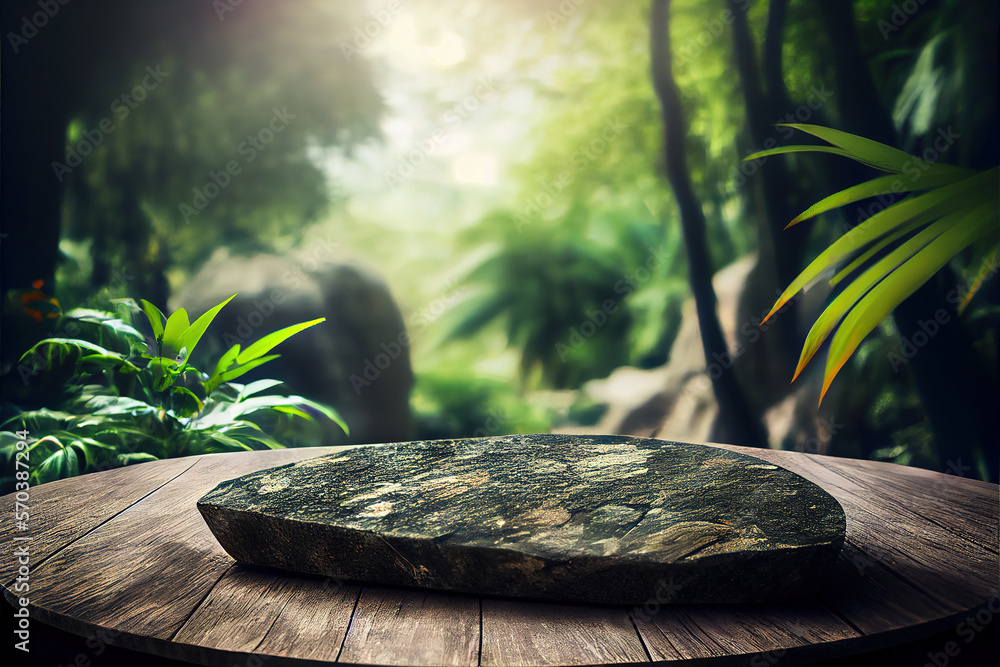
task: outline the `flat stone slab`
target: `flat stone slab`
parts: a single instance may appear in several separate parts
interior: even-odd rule
[[[253,473],[222,483],[198,501],[198,508],[221,545],[236,561],[383,585],[407,585],[479,594],[618,604],[748,602],[779,600],[808,593],[818,585],[844,544],[846,517],[838,502],[814,483],[766,461],[719,448],[621,436],[579,436],[548,434],[371,445]]]

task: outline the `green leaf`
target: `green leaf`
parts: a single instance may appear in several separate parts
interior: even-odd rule
[[[812,358],[829,335],[848,311],[853,308],[866,292],[900,265],[944,232],[967,217],[968,212],[960,212],[946,217],[927,227],[867,269],[864,273],[854,280],[833,300],[816,320],[808,334],[792,379],[793,382]]]
[[[140,299],[143,311],[146,315],[152,328],[154,336],[157,341],[162,341],[164,334],[164,323],[166,319],[162,312],[154,305],[144,299]]]
[[[824,397],[833,379],[860,343],[891,310],[917,290],[959,252],[976,240],[994,230],[996,216],[989,213],[995,204],[991,202],[967,213],[967,217],[976,221],[970,224],[956,224],[947,230],[876,285],[860,300],[845,318],[831,342],[820,400]]]
[[[263,429],[255,423],[251,421],[238,419],[234,418],[234,420],[219,427],[219,431],[225,433],[233,432],[243,436],[250,434],[258,434],[266,435]]]
[[[71,443],[71,445],[64,450],[64,463],[66,476],[70,477],[79,475],[81,472],[77,454]]]
[[[234,404],[232,409],[236,411],[239,418],[261,410],[271,410],[281,406],[297,406],[306,400],[296,396],[278,396],[264,395],[246,399]]]
[[[830,286],[837,286],[842,280],[867,263],[887,247],[925,224],[923,220],[916,220],[898,227],[894,230],[878,239],[863,252],[848,263],[843,265],[829,281]]]
[[[266,435],[258,435],[250,433],[245,433],[239,436],[245,440],[259,443],[270,449],[284,449],[285,445],[271,437]]]
[[[100,324],[103,330],[109,331],[114,338],[119,339],[130,345],[136,343],[145,342],[145,336],[131,325],[120,319],[115,318],[101,321]]]
[[[226,425],[218,429],[217,433],[239,440],[242,443],[259,443],[270,449],[282,449],[286,446],[265,432],[258,426],[252,422],[248,421],[237,421]]]
[[[202,315],[189,327],[180,336],[176,344],[177,350],[186,349],[184,361],[186,362],[203,335],[220,310],[232,300],[237,295],[235,294]]]
[[[216,428],[225,428],[234,423],[240,423],[246,416],[263,411],[275,411],[294,415],[314,422],[314,417],[303,410],[303,405],[326,417],[338,425],[345,433],[349,433],[348,427],[337,412],[328,407],[300,396],[281,396],[263,395],[232,403],[215,402],[209,408],[192,420],[190,427],[199,430],[208,430]],[[260,429],[252,423],[242,422],[254,428]]]
[[[289,405],[287,406],[274,406],[271,408],[275,411],[301,418],[307,421],[314,422],[316,421],[313,416],[306,412],[296,405]]]
[[[178,412],[178,416],[187,417],[195,414],[204,408],[204,403],[199,397],[186,387],[180,386],[172,386],[171,392],[175,397],[175,411]]]
[[[928,175],[912,180],[909,187],[899,174],[889,174],[843,190],[825,198],[797,216],[787,225],[786,229],[800,222],[845,205],[876,196],[931,189],[954,183],[966,176],[961,173],[950,173],[941,175]]]
[[[844,150],[855,160],[885,171],[901,173],[917,169],[929,175],[962,172],[968,175],[969,171],[943,164],[927,162],[917,157],[900,150],[872,140],[835,129],[815,125],[790,123],[781,125],[800,130],[824,140]]]
[[[252,450],[253,448],[235,438],[229,436],[217,430],[209,435],[210,438],[221,443],[234,450]]]
[[[336,411],[329,407],[304,398],[300,396],[291,396],[287,398],[294,400],[297,405],[305,405],[319,412],[336,424],[343,430],[346,435],[351,434],[348,425]],[[278,406],[274,408],[279,411],[286,411],[285,406]],[[315,421],[311,415],[306,414],[305,417],[311,421]]]
[[[66,338],[49,338],[38,342],[27,352],[21,357],[20,361],[23,362],[34,355],[38,349],[44,346],[52,346],[58,349],[67,351],[71,349],[76,349],[82,351],[89,351],[98,355],[108,357],[116,357],[120,358],[120,355],[101,346],[83,340]],[[47,357],[50,361],[52,357]]]
[[[65,449],[63,444],[57,440],[54,440],[60,448],[44,459],[35,471],[37,475],[38,480],[42,483],[66,477],[66,466]]]
[[[160,460],[152,454],[144,452],[129,452],[116,455],[116,460],[119,465],[124,466]]]
[[[206,384],[206,391],[210,392],[223,381],[219,379],[224,371],[228,370],[231,365],[236,361],[241,349],[239,344],[235,344],[220,358],[210,379]]]
[[[151,360],[148,369],[154,379],[154,386],[158,392],[164,391],[173,384],[173,380],[181,374],[183,367],[176,361],[169,357],[161,356]]]
[[[803,152],[817,152],[828,153],[847,157],[853,159],[853,155],[847,151],[836,147],[817,145],[790,145],[792,146],[777,147],[756,152],[746,156],[742,161],[751,161],[775,155]]]
[[[149,414],[159,409],[142,401],[122,396],[95,396],[87,401],[86,407],[94,415],[109,415],[132,416]]]
[[[252,344],[236,357],[237,363],[242,364],[266,354],[277,345],[299,332],[320,323],[324,322],[326,318],[320,318],[287,327],[267,335],[258,341]]]
[[[232,367],[218,376],[220,382],[227,382],[241,376],[253,369],[281,356],[276,354],[258,358],[241,365]]]
[[[282,381],[274,379],[262,379],[246,385],[240,392],[240,397],[244,399],[273,387],[283,384]]]
[[[808,265],[782,294],[764,320],[769,318],[796,293],[831,268],[858,252],[882,236],[907,223],[918,224],[928,223],[952,209],[966,196],[986,188],[996,179],[995,170],[990,170],[900,202],[872,216],[833,243]]]
[[[187,314],[185,308],[180,308],[171,314],[166,323],[163,334],[163,345],[168,351],[160,351],[163,356],[176,356],[180,349],[177,343],[180,337],[190,326]]]
[[[212,393],[211,398],[213,402],[219,401],[230,402],[235,402],[240,400],[240,394],[244,386],[234,382],[222,382]]]
[[[136,373],[141,370],[116,352],[109,355],[105,355],[97,354],[84,356],[78,361],[104,369],[113,370],[130,373]]]

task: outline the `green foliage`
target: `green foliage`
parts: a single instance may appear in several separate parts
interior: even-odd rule
[[[317,416],[332,420],[346,431],[347,427],[333,409],[299,396],[279,396],[262,393],[281,383],[269,378],[244,385],[231,382],[246,372],[278,356],[268,352],[301,330],[323,322],[325,317],[291,326],[270,334],[241,351],[238,344],[225,353],[209,376],[187,362],[216,314],[234,297],[230,297],[191,323],[183,308],[166,317],[152,304],[142,299],[141,310],[132,300],[121,300],[118,307],[130,313],[130,323],[101,311],[75,310],[66,317],[62,328],[79,332],[77,337],[46,338],[35,345],[21,357],[19,371],[31,390],[21,403],[40,402],[46,407],[18,410],[4,420],[0,434],[0,456],[12,460],[17,454],[18,432],[28,431],[31,442],[21,457],[30,463],[30,482],[40,483],[114,466],[193,454],[284,447],[278,438],[262,429],[255,420],[278,414],[314,422]]]
[[[501,242],[483,247],[482,259],[462,281],[471,287],[470,296],[450,311],[448,338],[468,338],[499,325],[509,345],[520,350],[520,373],[523,382],[557,388],[577,387],[587,380],[606,375],[614,368],[631,361],[630,336],[633,320],[626,298],[638,288],[638,282],[629,272],[628,253],[610,249],[577,232],[588,225],[586,208],[574,207],[575,231],[567,225],[531,225],[515,229],[510,212],[495,212],[483,221],[484,229],[492,231],[502,224],[508,229]],[[632,227],[631,249],[638,255],[640,247],[664,269],[662,259],[641,245],[657,235],[647,228]],[[651,275],[648,271],[643,276],[647,282]]]
[[[467,365],[442,365],[430,372],[418,374],[412,400],[417,422],[417,439],[430,439],[466,437],[483,437],[519,433],[547,432],[551,425],[551,417],[544,409],[524,399],[508,383],[470,375]]]
[[[132,21],[142,24],[159,23],[162,39],[153,48],[124,47],[117,37],[102,44],[109,50],[98,52],[101,76],[91,77],[66,129],[67,151],[87,144],[83,134],[111,124],[81,164],[60,177],[66,185],[63,240],[91,240],[93,286],[123,285],[131,296],[141,294],[167,298],[158,278],[167,267],[190,271],[223,243],[243,249],[265,249],[328,211],[331,193],[318,156],[322,150],[350,152],[355,145],[378,136],[378,117],[383,108],[367,57],[345,58],[340,44],[354,44],[354,29],[372,18],[354,3],[330,3],[319,0],[302,0],[231,12],[211,30],[196,29],[205,19],[215,23],[214,10],[187,3],[177,7],[136,5],[114,16],[113,35],[133,34]],[[160,80],[137,101],[120,101],[139,84],[153,81],[147,72],[153,62]]]
[[[832,146],[786,146],[756,153],[746,159],[754,159],[776,154],[808,151],[830,153],[845,156],[890,174],[847,189],[826,198],[793,219],[789,226],[836,208],[874,196],[907,192],[911,195],[873,215],[827,248],[786,288],[770,312],[769,317],[809,283],[834,270],[831,285],[848,280],[843,289],[818,318],[807,336],[795,373],[796,377],[835,329],[828,356],[820,401],[842,366],[880,321],[957,255],[976,241],[989,239],[993,246],[1000,215],[997,204],[1000,193],[1000,167],[979,172],[925,161],[901,151],[861,137],[819,126],[791,124],[791,126],[830,142]]]
[[[515,192],[460,238],[458,252],[466,251],[480,260],[462,282],[471,288],[469,298],[449,315],[451,338],[502,336],[519,354],[520,379],[528,387],[574,388],[623,364],[647,366],[664,362],[680,323],[681,304],[689,295],[686,260],[670,194],[657,173],[662,147],[659,106],[649,78],[648,5],[621,6],[590,2],[574,9],[573,21],[551,22],[533,5],[528,16],[538,21],[508,73],[507,89],[529,90],[545,109],[525,130],[525,139],[509,149],[510,176]],[[740,194],[719,184],[730,178],[730,166],[738,161],[737,138],[743,117],[736,78],[727,76],[731,56],[728,38],[715,36],[705,26],[720,19],[722,7],[687,0],[674,3],[672,27],[679,49],[674,67],[687,105],[700,110],[692,114],[688,140],[692,179],[706,209],[713,260],[718,268],[753,250],[754,232],[741,213]],[[580,331],[609,299],[617,310],[581,345]]]

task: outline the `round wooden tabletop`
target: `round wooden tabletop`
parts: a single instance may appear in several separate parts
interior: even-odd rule
[[[670,591],[652,591],[645,605],[626,607],[557,604],[372,586],[238,565],[221,549],[196,508],[196,501],[221,481],[269,467],[342,450],[335,447],[208,455],[154,462],[58,481],[30,489],[30,519],[26,531],[5,520],[0,537],[10,550],[29,545],[30,619],[108,644],[207,665],[301,664],[299,660],[374,665],[593,665],[691,660],[701,664],[770,665],[861,653],[903,643],[949,629],[975,634],[975,624],[964,626],[970,611],[985,605],[990,614],[998,612],[998,485],[898,465],[779,451],[723,446],[785,467],[821,485],[843,505],[847,518],[847,541],[825,587],[816,595],[787,605],[662,605]],[[9,556],[0,563],[0,576],[7,599],[17,608],[18,560]],[[4,497],[4,507],[14,507],[14,494]]]

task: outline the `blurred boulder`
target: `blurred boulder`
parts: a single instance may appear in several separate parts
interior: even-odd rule
[[[409,354],[409,341],[403,318],[386,284],[378,276],[359,266],[335,260],[329,245],[320,240],[305,250],[282,256],[274,254],[232,255],[220,248],[169,302],[170,310],[185,307],[192,319],[235,293],[239,295],[219,312],[196,351],[203,370],[236,342],[243,347],[281,328],[321,317],[327,320],[296,335],[273,350],[281,357],[238,379],[237,383],[267,377],[285,382],[273,391],[301,395],[337,409],[350,428],[350,438],[331,424],[314,444],[389,442],[409,439],[411,420],[409,397],[414,381]]]
[[[681,325],[665,366],[647,370],[628,367],[617,368],[608,378],[588,382],[581,390],[586,399],[608,407],[600,423],[584,428],[558,428],[558,432],[584,432],[596,434],[625,434],[689,442],[726,442],[726,418],[719,411],[712,386],[711,374],[735,372],[752,411],[763,418],[772,448],[825,453],[830,440],[847,415],[821,415],[817,408],[823,365],[815,363],[807,367],[794,386],[789,383],[803,337],[824,303],[828,291],[820,288],[794,298],[789,312],[781,311],[765,324],[760,323],[779,294],[767,292],[757,257],[751,254],[718,271],[713,278],[720,324],[728,344],[729,354],[706,364],[694,302],[689,300],[684,306]],[[795,348],[777,325],[787,324],[791,330]],[[827,403],[835,403],[839,388],[835,386]]]

